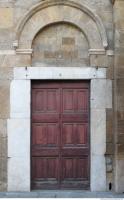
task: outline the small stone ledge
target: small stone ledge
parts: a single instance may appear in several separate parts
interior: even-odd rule
[[[89,49],[89,55],[105,55],[106,53],[107,52],[103,49]]]
[[[16,54],[23,54],[27,55],[28,54],[32,54],[33,52],[33,50],[31,49],[16,49]]]
[[[107,50],[106,52],[108,56],[114,56],[115,55],[114,50]]]

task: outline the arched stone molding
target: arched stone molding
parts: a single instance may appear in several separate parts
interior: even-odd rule
[[[25,49],[26,50],[26,54],[31,52],[32,42],[34,38],[39,31],[46,26],[56,23],[60,23],[63,22],[72,24],[76,26],[81,30],[82,30],[87,37],[88,40],[90,45],[90,49],[94,52],[99,52],[105,51],[108,45],[106,33],[104,26],[100,18],[91,10],[85,6],[83,5],[78,4],[69,0],[62,0],[64,1],[56,0],[52,1],[48,0],[49,1],[42,2],[34,6],[23,18],[17,28],[17,33],[16,38],[18,42],[18,48],[23,50],[17,50],[17,53],[22,54],[20,53],[25,53]]]

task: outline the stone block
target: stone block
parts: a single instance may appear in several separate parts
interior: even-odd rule
[[[90,65],[94,67],[96,66],[97,67],[107,67],[108,65],[108,57],[105,55],[90,55]]]
[[[7,182],[5,182],[5,183],[0,181],[0,191],[2,192],[6,192],[7,190]]]
[[[28,118],[29,120],[30,116],[30,92],[31,94],[30,81],[28,80],[13,80],[11,83],[11,88],[10,105],[10,117],[13,118]]]
[[[124,192],[124,158],[123,160],[124,156],[123,158],[118,158],[117,156],[116,163],[116,177],[115,188],[116,192],[120,193]]]
[[[5,7],[7,8],[3,7],[5,8],[0,8],[0,20],[1,18],[0,23],[0,28],[4,28],[5,29],[13,26],[13,10],[14,9],[10,8]]]
[[[113,133],[113,127],[114,115],[112,114],[114,114],[112,109],[106,109],[106,130],[107,142],[109,142],[109,143],[113,141],[113,136],[114,138]]]
[[[111,143],[107,143],[106,148],[106,154],[109,155],[114,155],[114,145]]]
[[[73,60],[78,58],[78,50],[73,50],[75,51],[70,50],[68,51],[62,51],[62,58],[68,60],[70,60],[70,62],[73,62]],[[78,64],[78,59],[77,62]],[[59,58],[59,57],[58,56],[58,58]]]
[[[31,55],[19,55],[19,53],[16,57],[16,59],[15,63],[16,67],[22,67],[31,66]]]
[[[6,158],[0,157],[0,191],[5,192],[3,191],[7,191],[7,158],[5,157]]]
[[[119,144],[123,144],[124,146],[124,133],[120,133],[118,130],[117,143]]]
[[[117,151],[118,155],[124,155],[124,144],[117,144]]]
[[[124,110],[124,95],[123,91],[124,87],[124,80],[122,77],[121,79],[117,79],[117,97],[118,105],[117,103],[118,110]]]
[[[11,119],[9,120],[8,121],[8,157],[25,157],[25,159],[29,159],[27,158],[30,157],[30,119]]]
[[[8,159],[8,191],[19,192],[30,191],[30,156],[29,158],[21,157],[13,157]]]
[[[9,55],[3,54],[5,55],[0,55],[0,68],[6,68],[14,67],[16,64],[15,59],[16,61],[16,56],[14,55]],[[2,69],[0,69],[1,72]],[[9,72],[9,69],[8,70]]]
[[[97,108],[97,110],[93,109],[91,109],[91,120],[90,118],[91,124],[91,130],[90,128],[91,136],[91,154],[94,155],[101,155],[101,156],[105,154],[106,150],[106,114],[105,109],[98,110]]]
[[[3,137],[0,137],[0,157],[2,158],[6,158],[7,156],[7,138]]]
[[[6,156],[7,158],[7,148],[8,150],[7,145],[7,138],[4,137],[4,139],[2,136],[1,141],[2,141],[1,146],[2,150],[1,148],[1,156],[5,158]]]
[[[118,64],[119,67],[123,67],[124,66],[124,62],[123,55],[116,55],[115,57],[115,61],[116,67]]]
[[[108,108],[112,108],[112,81],[110,80],[93,79],[95,80],[91,80],[91,108],[101,109]]]
[[[1,158],[2,164],[2,179],[4,183],[7,181],[7,157],[3,157]]]
[[[96,156],[91,156],[91,166],[92,164],[91,173],[91,191],[97,191],[95,192],[102,191],[106,191],[106,170],[105,157],[103,156],[98,155]],[[99,183],[99,187],[98,185]]]
[[[10,99],[9,101],[10,95],[10,81],[6,80],[0,80],[0,118],[4,119],[9,117],[10,103]]]
[[[0,80],[12,80],[13,76],[13,68],[8,67],[10,68],[3,67],[5,68],[1,67],[3,68],[0,68]]]
[[[123,49],[124,45],[124,31],[122,28],[122,30],[118,32],[118,39],[116,36],[115,41],[115,47],[117,48],[121,48],[122,47]],[[119,21],[118,25],[120,23],[120,28],[122,25],[124,28],[123,21],[121,21],[121,24],[120,21]]]
[[[117,65],[116,69],[117,73],[116,72],[116,77],[120,79],[121,77],[121,79],[124,78],[124,64],[123,66],[119,66],[117,63],[116,67]]]
[[[62,45],[75,45],[75,38],[69,37],[63,37],[62,40]]]
[[[0,119],[0,137],[7,137],[7,121],[2,119]]]
[[[106,78],[112,80],[114,79],[114,56],[108,56],[108,65]]]
[[[56,57],[56,52],[46,51],[44,51],[44,58],[47,59],[56,59],[57,55]]]
[[[123,135],[124,133],[124,111],[122,110],[120,111],[118,111],[117,114],[117,129],[119,136],[119,137]],[[122,140],[121,143],[123,142]]]

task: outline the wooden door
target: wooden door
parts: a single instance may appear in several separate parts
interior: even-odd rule
[[[48,82],[50,81],[44,82],[37,81],[32,83],[32,133],[31,156],[32,164],[31,168],[32,176],[32,189],[62,189],[66,188],[71,189],[71,188],[80,189],[89,189],[89,179],[90,175],[89,168],[90,153],[89,146],[89,83],[81,81],[76,82],[64,81]]]

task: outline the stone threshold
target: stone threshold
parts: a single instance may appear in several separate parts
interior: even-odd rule
[[[124,198],[124,194],[120,194],[112,192],[92,192],[88,191],[74,190],[42,190],[44,191],[39,191],[23,192],[0,192],[0,198]]]

